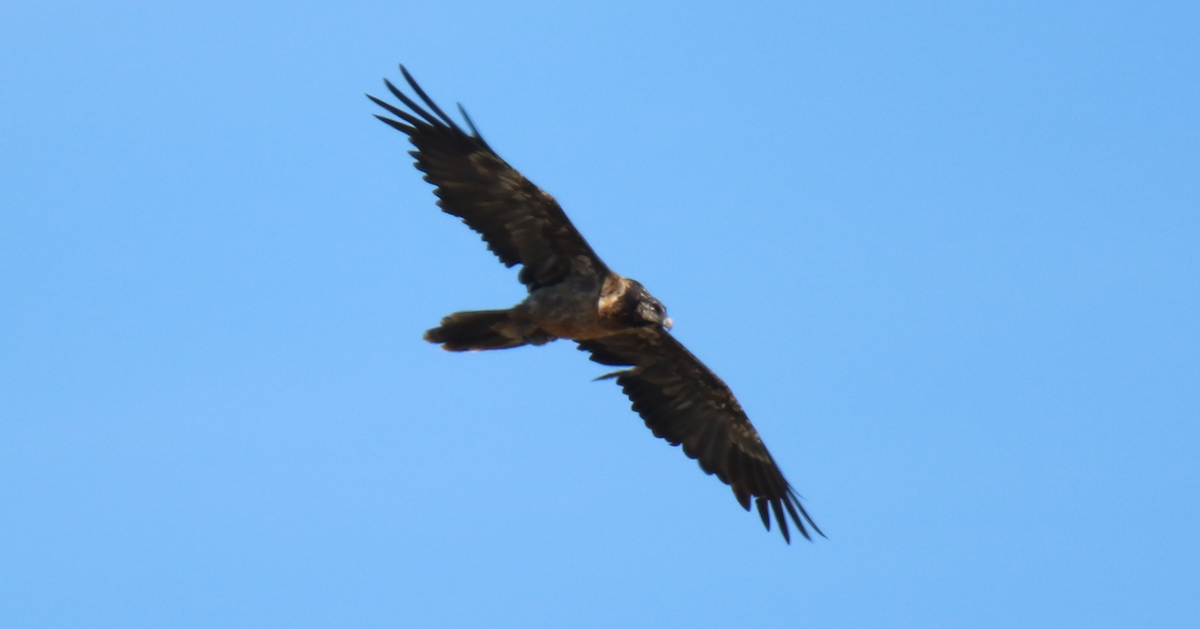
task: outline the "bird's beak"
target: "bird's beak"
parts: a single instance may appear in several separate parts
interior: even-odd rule
[[[663,320],[662,324],[667,330],[671,330],[673,327],[673,320],[669,317]]]

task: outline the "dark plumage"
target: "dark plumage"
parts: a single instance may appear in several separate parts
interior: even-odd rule
[[[707,472],[730,485],[739,503],[749,511],[753,499],[764,525],[769,531],[773,514],[785,539],[790,542],[789,517],[803,536],[810,539],[806,524],[820,534],[727,385],[668,333],[672,324],[664,306],[639,283],[610,271],[575,228],[556,201],[501,159],[482,138],[462,107],[467,131],[444,113],[401,66],[402,74],[424,107],[385,80],[386,87],[408,110],[367,95],[396,118],[376,117],[407,135],[414,146],[415,165],[435,188],[439,206],[482,235],[488,246],[507,267],[522,265],[518,276],[529,292],[525,300],[510,309],[452,313],[423,337],[449,351],[504,349],[528,344],[539,345],[561,338],[571,339],[597,363],[627,368],[601,377],[615,379],[654,434],[681,448]]]

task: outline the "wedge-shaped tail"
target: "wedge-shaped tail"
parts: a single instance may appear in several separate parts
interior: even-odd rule
[[[508,310],[459,311],[445,317],[440,321],[440,326],[426,331],[423,337],[428,342],[441,344],[444,349],[450,351],[491,350],[512,348],[527,344],[524,339],[512,337],[504,334],[505,328],[513,328]]]

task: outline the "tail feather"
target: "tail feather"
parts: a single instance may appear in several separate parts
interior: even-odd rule
[[[426,331],[423,338],[430,343],[441,344],[443,349],[451,351],[487,350],[512,348],[526,344],[527,340],[506,335],[504,331],[512,328],[508,310],[475,311],[457,312],[444,317],[440,322],[440,326]]]

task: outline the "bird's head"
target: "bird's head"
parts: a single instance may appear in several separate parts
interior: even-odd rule
[[[669,330],[673,327],[673,321],[667,314],[666,307],[649,293],[641,284],[633,280],[629,280],[629,285],[625,292],[625,310],[630,324],[639,327],[657,325]]]

